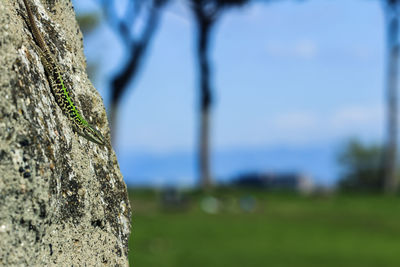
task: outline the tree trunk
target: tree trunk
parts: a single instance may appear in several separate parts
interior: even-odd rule
[[[388,42],[387,46],[388,48],[387,63],[386,100],[386,132],[384,171],[384,189],[386,193],[392,193],[396,192],[398,184],[396,172],[397,168],[397,132],[398,124],[397,111],[398,113],[397,100],[398,74],[398,59],[399,55],[398,32],[399,24],[398,17],[394,15],[395,11],[388,9],[387,14],[389,16],[387,23],[387,38]]]
[[[210,139],[210,121],[212,100],[210,80],[210,62],[208,56],[209,49],[210,33],[213,23],[206,20],[200,20],[198,24],[198,57],[200,76],[200,95],[199,112],[200,120],[199,131],[198,164],[200,180],[202,186],[204,190],[209,190],[212,186],[212,178],[210,169],[210,153],[209,149]]]
[[[63,58],[60,68],[64,72],[65,84],[73,93],[71,97],[86,119],[100,130],[107,139],[104,147],[89,141],[74,132],[73,125],[57,104],[44,71],[40,56],[34,46],[32,34],[23,17],[27,16],[26,10],[21,1],[2,0],[0,6],[0,166],[0,266],[128,266],[128,239],[130,232],[130,206],[127,193],[127,189],[120,172],[115,154],[110,144],[107,118],[101,97],[88,79],[85,70],[85,58],[83,52],[82,35],[75,19],[76,17],[69,0],[55,1],[29,1],[39,28],[55,55],[55,59]]]

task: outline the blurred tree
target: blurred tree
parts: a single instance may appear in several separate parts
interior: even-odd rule
[[[99,25],[99,16],[95,13],[86,13],[82,14],[78,14],[77,17],[77,21],[84,36],[85,35],[92,33],[95,28]]]
[[[383,176],[384,184],[385,193],[393,193],[397,191],[398,183],[396,175],[397,147],[398,115],[397,117],[398,107],[397,100],[398,78],[399,43],[398,37],[399,25],[399,0],[384,0],[384,10],[386,22],[387,47],[388,53],[387,51],[386,88],[386,136],[384,153],[383,158],[384,178]]]
[[[247,0],[188,0],[190,9],[191,9],[195,23],[197,39],[196,42],[196,50],[199,75],[199,114],[200,118],[198,146],[198,164],[200,180],[203,189],[207,190],[212,187],[212,177],[210,169],[209,137],[210,127],[210,111],[213,101],[211,83],[211,63],[209,57],[210,36],[216,21],[227,8],[236,6],[240,6],[247,2]]]
[[[90,34],[98,27],[99,23],[99,16],[95,13],[86,13],[82,14],[78,14],[77,17],[77,21],[82,32],[84,36],[86,36]],[[96,76],[98,64],[98,62],[93,62],[89,61],[88,63],[87,61],[87,68],[86,68],[88,75],[91,80],[94,80]]]
[[[124,15],[118,16],[115,5],[118,1],[106,0],[98,0],[102,6],[108,22],[116,34],[118,34],[126,49],[126,62],[119,72],[111,79],[111,99],[109,115],[111,124],[111,135],[113,143],[115,143],[116,132],[118,124],[117,123],[119,103],[123,94],[131,83],[134,81],[142,64],[145,55],[156,29],[157,29],[160,19],[162,8],[166,5],[169,0],[129,0],[124,10]]]
[[[342,174],[339,183],[339,188],[346,191],[350,190],[353,191],[373,191],[377,192],[382,190],[383,182],[381,178],[382,166],[380,163],[382,151],[382,147],[375,145],[366,145],[355,139],[352,139],[344,146],[338,157],[338,161],[342,169]]]

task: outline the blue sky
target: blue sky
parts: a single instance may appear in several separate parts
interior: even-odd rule
[[[213,112],[212,143],[215,154],[251,152],[278,148],[307,150],[316,148],[331,149],[331,153],[321,155],[331,168],[326,173],[333,171],[335,146],[350,137],[356,136],[368,141],[381,142],[383,125],[384,45],[385,39],[383,17],[380,1],[350,0],[329,1],[325,0],[295,1],[284,0],[269,4],[256,2],[243,9],[228,10],[222,17],[215,30],[211,53],[214,71],[213,76],[216,100]],[[196,146],[197,104],[196,68],[194,54],[194,27],[184,1],[177,0],[167,7],[145,63],[138,80],[123,98],[117,149],[122,169],[126,176],[135,179],[131,172],[150,177],[150,173],[170,155],[184,154],[192,155]],[[89,61],[95,60],[100,64],[99,75],[94,84],[108,104],[107,81],[123,62],[124,49],[107,25],[103,24],[96,32],[85,38],[85,52]],[[252,168],[261,171],[271,168],[266,160],[254,166],[240,161],[240,154],[234,164],[221,160],[225,165],[214,164],[214,168],[225,175]],[[97,6],[89,1],[73,1],[77,12],[98,10]],[[180,175],[179,168],[192,169],[181,176],[195,176],[192,158],[186,166],[177,164],[177,171],[169,173],[169,178]],[[133,168],[130,163],[134,159],[140,161],[141,155],[148,157],[142,168]],[[323,177],[324,173],[313,173],[311,161],[309,173]],[[323,181],[335,179],[334,175],[319,178]],[[186,162],[177,157],[176,162]]]

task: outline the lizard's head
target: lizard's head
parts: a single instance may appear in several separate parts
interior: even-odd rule
[[[105,140],[102,134],[91,126],[92,125],[87,125],[87,127],[84,127],[83,130],[84,137],[91,141],[96,143],[100,145],[104,145],[105,144]]]

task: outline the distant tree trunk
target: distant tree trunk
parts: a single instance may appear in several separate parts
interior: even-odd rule
[[[123,95],[133,81],[134,82],[141,67],[143,60],[156,29],[157,29],[160,19],[161,8],[164,7],[168,0],[154,0],[154,3],[146,20],[143,31],[139,38],[136,38],[129,35],[130,31],[122,27],[120,22],[118,29],[121,35],[127,35],[122,37],[129,42],[127,55],[129,56],[126,64],[121,71],[112,78],[111,85],[111,92],[110,115],[109,113],[111,128],[111,133],[112,143],[115,143],[116,133],[118,125],[118,111],[120,102]]]
[[[211,65],[209,57],[209,48],[211,32],[216,21],[225,8],[236,6],[240,6],[247,2],[247,0],[189,0],[191,9],[192,9],[197,28],[197,53],[199,68],[199,78],[200,90],[199,97],[200,101],[199,106],[199,122],[198,159],[199,176],[202,187],[206,191],[211,189],[213,185],[210,163],[210,154],[209,150],[210,146],[210,127],[211,109],[213,102],[211,84]]]
[[[386,101],[386,136],[384,162],[384,189],[386,193],[392,193],[396,192],[398,184],[396,172],[397,168],[397,136],[398,120],[397,111],[398,113],[397,100],[398,74],[398,69],[399,47],[398,40],[399,20],[395,10],[397,4],[397,0],[388,1],[389,3],[386,13],[388,17],[387,24],[387,37],[388,43],[387,45],[388,49],[387,62]]]
[[[198,22],[198,43],[197,52],[200,76],[200,96],[199,110],[200,122],[199,137],[198,164],[201,184],[204,190],[209,190],[212,186],[212,178],[210,168],[210,153],[209,149],[210,137],[210,121],[212,101],[212,97],[210,81],[210,62],[208,57],[210,36],[210,32],[214,23],[206,19],[200,19]]]
[[[113,79],[111,83],[111,94],[110,115],[111,133],[112,143],[115,144],[116,135],[118,123],[118,111],[121,98],[123,94],[126,90],[129,84],[133,82],[137,76],[140,64],[144,54],[143,52],[144,48],[144,44],[134,44],[132,48],[132,53],[128,53],[130,57],[126,66],[121,73],[117,74]]]

